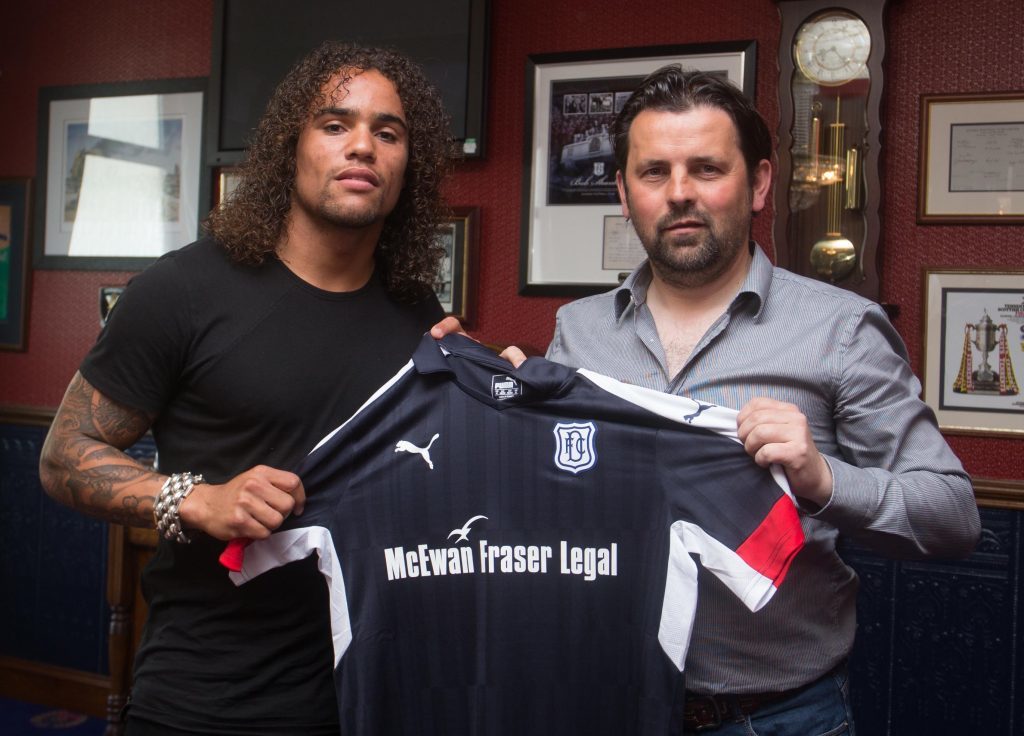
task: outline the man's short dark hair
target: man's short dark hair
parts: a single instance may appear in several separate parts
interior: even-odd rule
[[[403,107],[409,134],[409,152],[402,191],[394,209],[387,217],[374,254],[390,293],[410,300],[422,296],[436,278],[437,266],[444,252],[438,241],[438,226],[447,213],[440,194],[441,183],[450,166],[454,149],[448,117],[440,96],[416,64],[393,50],[326,41],[294,66],[276,88],[250,140],[247,157],[241,168],[241,181],[228,199],[207,218],[206,226],[238,262],[257,264],[273,253],[285,228],[296,176],[296,152],[299,135],[315,112],[327,104],[323,86],[336,75],[340,75],[339,89],[345,88],[356,73],[374,69],[394,84]]]
[[[751,182],[758,162],[772,159],[772,137],[762,117],[740,90],[727,80],[702,71],[684,70],[678,63],[659,68],[646,77],[628,99],[613,123],[614,149],[617,166],[625,176],[629,145],[629,133],[633,120],[644,110],[667,112],[685,112],[698,107],[718,108],[728,114],[734,123],[741,149]]]

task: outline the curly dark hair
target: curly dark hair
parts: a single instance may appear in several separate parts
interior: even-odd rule
[[[240,183],[220,207],[211,212],[204,223],[208,231],[222,243],[236,261],[258,265],[274,252],[287,222],[296,173],[296,151],[299,135],[316,110],[328,104],[323,87],[335,74],[343,74],[338,87],[344,87],[355,73],[375,69],[395,85],[405,113],[409,134],[409,152],[403,189],[394,209],[387,217],[374,254],[387,289],[394,297],[409,301],[422,298],[436,279],[437,267],[444,252],[438,241],[438,225],[448,213],[440,194],[441,183],[450,168],[454,151],[449,120],[439,94],[417,65],[394,50],[329,41],[315,49],[291,69],[276,89],[252,137],[245,162],[240,167]]]

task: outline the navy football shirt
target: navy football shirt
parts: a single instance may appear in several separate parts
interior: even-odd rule
[[[312,451],[298,470],[308,494],[305,512],[247,550],[236,584],[315,552],[330,590],[339,710],[344,735],[447,734],[657,734],[680,731],[683,668],[696,602],[697,559],[754,611],[768,602],[803,543],[801,526],[782,471],[759,468],[735,438],[736,411],[619,383],[606,377],[532,357],[517,370],[473,341],[453,334],[437,342],[426,335],[410,363]]]

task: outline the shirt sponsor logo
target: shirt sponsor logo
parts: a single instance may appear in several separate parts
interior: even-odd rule
[[[501,401],[513,399],[521,395],[522,392],[519,380],[509,375],[493,375],[491,379],[491,387],[493,399]]]
[[[452,530],[447,537],[450,539],[454,536],[458,536],[453,544],[457,544],[461,541],[468,541],[468,536],[471,530],[471,525],[478,520],[487,520],[488,517],[481,515],[477,515],[472,517],[461,527]]]
[[[457,538],[449,547],[432,547],[425,543],[408,548],[401,546],[384,548],[385,568],[389,581],[463,574],[556,574],[579,577],[590,583],[601,577],[616,577],[618,573],[618,544],[613,542],[605,546],[577,546],[566,540],[559,540],[556,545],[531,544],[493,545],[486,540],[479,540],[475,545],[458,546],[461,541],[469,542],[468,535],[474,522],[488,518],[480,514],[468,520],[462,527],[454,529],[448,536]]]
[[[576,474],[593,467],[596,462],[596,453],[594,447],[594,440],[597,430],[593,421],[582,423],[557,423],[553,430],[556,441],[556,448],[554,458],[555,465],[561,469]]]

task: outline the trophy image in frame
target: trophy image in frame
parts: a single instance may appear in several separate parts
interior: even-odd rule
[[[996,325],[985,311],[978,323],[965,325],[965,335],[960,369],[953,384],[953,391],[966,394],[975,393],[982,394],[1015,395],[1019,392],[1009,353],[1007,341],[1007,324]],[[997,369],[993,370],[989,362],[989,357],[998,347]],[[981,363],[975,371],[974,366],[974,351],[975,347],[981,354]]]

